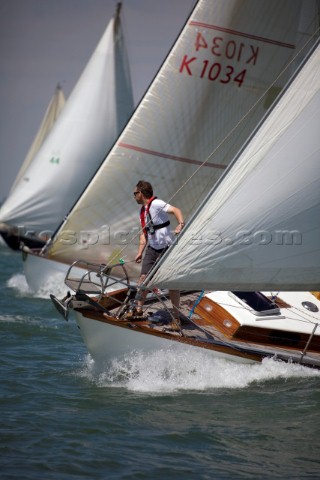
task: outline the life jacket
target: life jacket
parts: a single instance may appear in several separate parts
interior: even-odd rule
[[[158,197],[154,196],[149,199],[149,200],[146,206],[144,204],[141,208],[140,213],[140,219],[141,225],[145,236],[146,238],[149,232],[152,235],[154,235],[156,230],[167,227],[167,226],[171,224],[169,220],[161,224],[154,224],[151,215],[149,211],[151,206],[152,201],[156,199]],[[147,222],[144,220],[147,219]]]

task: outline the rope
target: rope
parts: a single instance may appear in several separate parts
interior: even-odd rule
[[[199,303],[204,294],[204,290],[202,290],[194,303],[194,304],[189,313],[189,318],[188,316],[189,320],[190,320],[193,314],[196,307]]]

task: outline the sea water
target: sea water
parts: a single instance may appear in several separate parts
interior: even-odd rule
[[[320,479],[320,372],[299,366],[267,360],[260,364],[247,365],[213,359],[205,353],[194,352],[192,356],[158,350],[147,356],[136,353],[114,359],[107,365],[97,365],[87,352],[73,318],[65,322],[48,299],[50,292],[31,292],[24,277],[21,255],[0,246],[0,317],[1,341],[0,478],[29,480],[91,479]]]

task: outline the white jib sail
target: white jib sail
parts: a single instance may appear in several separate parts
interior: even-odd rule
[[[33,161],[1,210],[0,220],[11,225],[19,226],[25,231],[29,230],[39,232],[44,231],[53,234],[95,172],[133,111],[133,96],[127,54],[118,13],[109,23],[102,37],[72,92],[54,127],[40,148]]]
[[[61,111],[65,104],[65,99],[62,88],[58,83],[53,96],[47,108],[41,124],[24,160],[13,184],[10,191],[11,195],[20,181],[25,175],[25,173],[44,141],[47,136],[55,123],[61,112]]]
[[[320,267],[320,140],[319,132],[320,118],[320,46],[315,51],[253,137],[251,141],[219,185],[206,200],[152,279],[152,283],[162,287],[185,289],[252,290],[315,290],[319,289]]]
[[[262,117],[289,76],[290,68],[278,78],[295,54],[300,38],[301,0],[271,0],[266,1],[248,0],[200,0],[194,10],[152,84],[113,148],[54,239],[46,253],[49,258],[67,263],[80,259],[98,263],[116,262],[121,255],[127,261],[130,275],[137,276],[141,268],[132,261],[136,254],[139,228],[138,209],[132,194],[136,182],[141,179],[151,181],[157,196],[183,209],[186,219],[216,181]],[[206,165],[199,170],[200,165],[207,160]],[[307,28],[302,33],[307,36]]]

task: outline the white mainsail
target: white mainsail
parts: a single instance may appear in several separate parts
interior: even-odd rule
[[[286,68],[298,50],[301,37],[311,34],[313,25],[308,24],[301,32],[301,10],[306,4],[299,0],[271,0],[266,1],[248,0],[199,0],[195,8],[155,79],[115,145],[44,254],[47,258],[69,264],[79,258],[96,263],[116,262],[121,255],[125,257],[131,276],[138,276],[139,267],[132,262],[136,252],[138,237],[137,207],[132,197],[133,187],[143,177],[154,185],[156,195],[182,208],[186,217],[193,211],[201,198],[208,192],[255,127],[289,77],[290,67]],[[314,1],[307,3],[312,11],[315,5]],[[203,161],[207,163],[199,169]]]
[[[61,111],[65,104],[65,99],[62,88],[59,83],[56,88],[53,96],[47,108],[44,116],[41,123],[36,135],[31,145],[23,162],[12,186],[10,190],[11,195],[15,189],[20,181],[25,175],[25,173],[47,136],[51,130],[57,119]]]
[[[117,14],[110,22],[71,94],[60,116],[30,165],[1,209],[0,221],[11,225],[15,225],[26,231],[44,232],[52,235],[70,209],[98,167],[133,111],[133,96],[127,55],[120,20],[120,9],[118,5]]]
[[[320,117],[320,49],[319,45],[262,124],[226,176],[207,198],[153,277],[151,284],[169,288],[188,289],[196,287],[200,289],[239,290],[318,290],[320,278],[320,141],[319,133]]]

